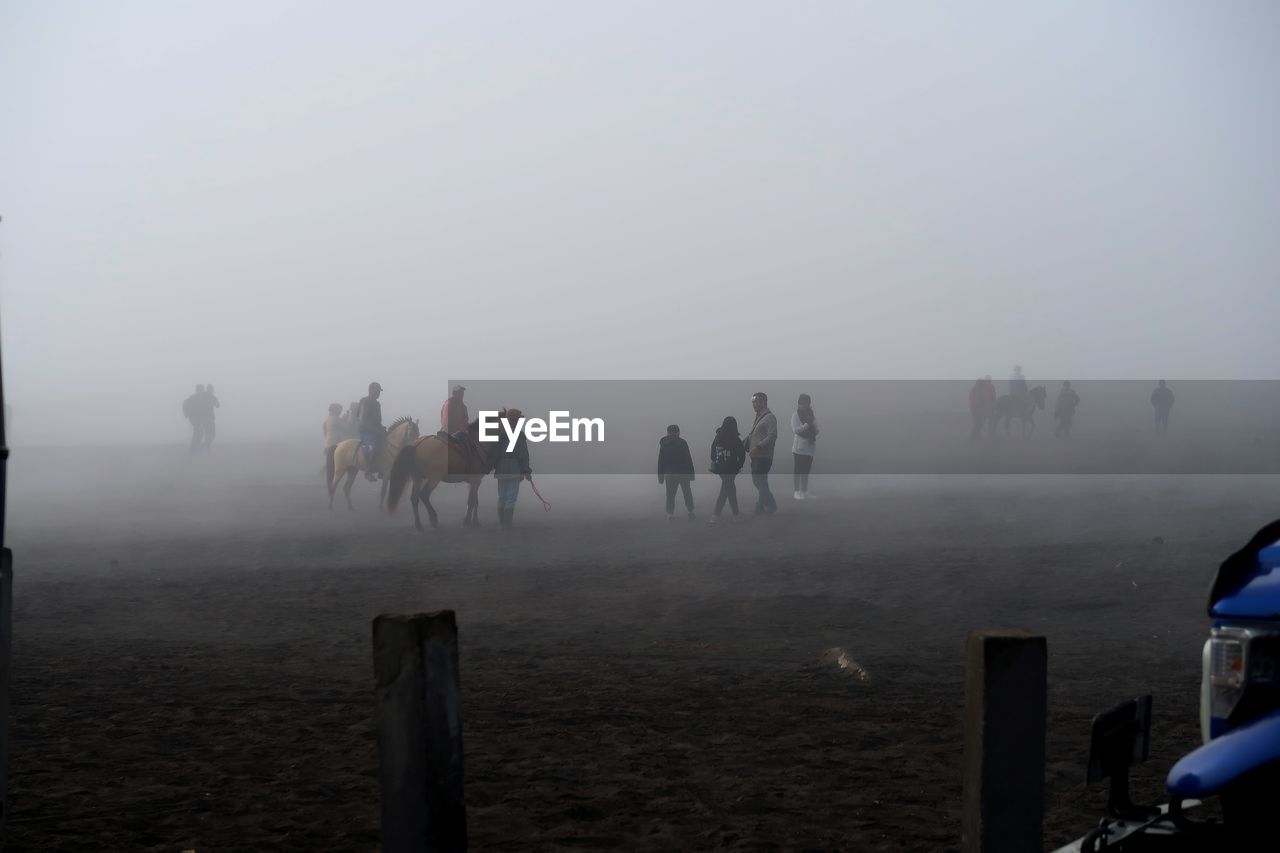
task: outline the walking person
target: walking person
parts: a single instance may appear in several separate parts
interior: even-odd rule
[[[1055,402],[1054,417],[1057,422],[1055,436],[1061,438],[1069,438],[1076,409],[1080,402],[1080,397],[1071,386],[1070,381],[1064,381],[1060,392]]]
[[[204,423],[201,413],[205,391],[204,385],[196,385],[194,393],[183,401],[182,409],[184,417],[191,423],[192,435],[189,452],[193,455],[204,447]]]
[[[328,415],[323,423],[326,486],[333,482],[335,463],[334,457],[337,445],[346,438],[341,405],[333,402],[328,408]]]
[[[666,499],[665,506],[669,522],[674,519],[675,501],[677,489],[681,490],[689,520],[693,521],[695,517],[693,498],[690,485],[695,475],[695,471],[689,447],[686,441],[680,437],[680,430],[678,425],[673,424],[667,427],[667,434],[660,440],[657,473],[659,483],[666,485]]]
[[[1162,435],[1166,432],[1170,413],[1175,401],[1173,393],[1167,386],[1165,380],[1159,379],[1157,388],[1151,394],[1151,403],[1154,409],[1155,419],[1155,432]]]
[[[797,401],[797,408],[791,418],[791,426],[794,436],[792,449],[794,462],[794,500],[817,499],[809,491],[809,477],[812,467],[818,431],[810,396],[806,394],[800,394]]]
[[[522,429],[513,448],[508,449],[508,442],[501,439],[503,449],[497,459],[494,472],[498,490],[498,516],[501,528],[511,528],[513,524],[513,516],[521,482],[526,479],[531,480],[532,473],[527,442]],[[509,423],[513,431],[522,415],[520,410],[513,408],[502,409],[500,417]]]
[[[994,437],[996,412],[997,394],[992,378],[988,375],[977,380],[969,393],[969,406],[973,422],[971,440],[976,440],[980,438],[982,431],[987,424],[991,424],[990,432]]]
[[[215,409],[220,408],[220,403],[215,395],[213,384],[205,385],[204,403],[201,412],[203,418],[204,442],[204,449],[208,451],[215,437]]]
[[[728,415],[716,431],[711,447],[711,472],[719,476],[721,485],[709,523],[717,523],[724,506],[728,503],[735,521],[740,519],[736,488],[736,477],[741,470],[746,460],[746,450],[740,437],[736,418]]]
[[[744,443],[751,461],[751,470],[752,482],[758,492],[755,514],[773,514],[778,508],[768,482],[768,475],[773,462],[774,450],[778,433],[776,416],[768,409],[767,394],[758,391],[751,399],[755,417],[751,428]]]

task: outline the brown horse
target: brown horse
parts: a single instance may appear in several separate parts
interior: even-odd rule
[[[467,511],[464,521],[464,526],[479,526],[477,490],[483,477],[492,471],[502,442],[478,443],[479,423],[473,421],[468,430],[476,450],[472,451],[438,435],[425,436],[400,451],[391,469],[386,506],[388,513],[394,513],[407,482],[411,481],[410,498],[414,513],[415,528],[423,530],[418,508],[419,500],[425,505],[432,527],[438,527],[438,515],[430,501],[430,495],[438,484],[465,482],[469,485]]]
[[[419,433],[418,423],[407,417],[402,417],[393,422],[388,429],[386,438],[377,452],[371,469],[383,478],[381,501],[385,500],[389,472],[397,456],[406,446],[418,439]],[[368,470],[368,462],[361,450],[360,439],[352,438],[340,442],[335,449],[333,475],[332,479],[328,484],[330,510],[332,510],[338,484],[345,475],[344,493],[349,509],[353,509],[350,493],[356,475],[361,469]]]

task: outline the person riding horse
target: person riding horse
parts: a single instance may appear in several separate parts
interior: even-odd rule
[[[358,426],[362,448],[366,455],[366,478],[371,482],[376,481],[377,475],[374,464],[375,454],[385,438],[386,432],[382,422],[381,406],[378,400],[383,387],[376,381],[369,384],[368,395],[359,402],[357,409]]]

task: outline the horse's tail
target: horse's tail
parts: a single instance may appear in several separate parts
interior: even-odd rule
[[[411,443],[402,448],[393,462],[391,469],[385,506],[388,513],[392,514],[396,511],[398,503],[415,464],[415,445]]]

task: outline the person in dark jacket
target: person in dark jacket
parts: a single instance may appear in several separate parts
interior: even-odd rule
[[[745,463],[746,451],[739,435],[736,418],[728,415],[717,430],[711,446],[711,472],[718,475],[721,480],[721,487],[715,503],[714,512],[709,523],[716,523],[727,501],[735,520],[740,519],[736,488],[736,477]]]
[[[668,426],[666,435],[660,440],[657,475],[660,484],[666,483],[666,510],[669,521],[674,519],[675,498],[677,489],[682,491],[689,520],[694,520],[694,504],[690,484],[696,475],[689,447],[686,441],[680,437],[679,427],[675,424]]]
[[[1072,387],[1070,381],[1064,381],[1062,387],[1055,404],[1054,416],[1058,424],[1055,433],[1056,437],[1069,439],[1075,412],[1081,402],[1078,394]]]
[[[498,515],[501,527],[508,529],[513,526],[513,518],[521,481],[531,480],[532,474],[528,446],[524,432],[521,429],[514,448],[507,450],[508,442],[502,438],[503,451],[498,455],[495,465],[494,477],[497,482],[498,494]],[[514,429],[522,417],[522,412],[515,408],[504,408],[499,415]]]

